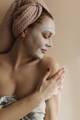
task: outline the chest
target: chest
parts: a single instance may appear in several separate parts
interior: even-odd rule
[[[40,62],[36,63],[36,61],[34,64],[24,65],[20,66],[20,68],[16,70],[12,70],[10,66],[10,70],[9,67],[9,66],[4,68],[2,67],[4,69],[1,69],[0,80],[1,78],[2,82],[1,86],[3,86],[4,94],[2,95],[12,96],[10,95],[15,95],[19,98],[26,96],[34,92],[37,86],[39,86],[42,81],[45,74],[47,68],[45,68],[47,67],[43,65],[45,64],[40,64]],[[4,93],[8,92],[7,93],[7,94]],[[2,79],[1,77],[2,75]]]
[[[16,84],[16,88],[15,92],[16,96],[20,98],[21,97],[27,96],[28,95],[34,92],[37,86],[40,81],[40,76],[39,71],[40,71],[38,66],[36,65],[27,65],[23,66],[18,70],[14,72],[13,73],[13,78]]]

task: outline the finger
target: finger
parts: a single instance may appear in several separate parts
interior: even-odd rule
[[[57,72],[52,76],[48,78],[51,79],[53,78],[54,79],[59,79],[64,72],[64,68],[62,68],[57,71],[59,72]]]
[[[60,77],[63,79],[64,79],[64,74]]]
[[[54,95],[57,95],[59,93],[59,89],[57,88],[55,88],[54,93]]]
[[[44,77],[44,81],[47,80],[50,74],[50,71],[47,71],[45,76]]]
[[[58,75],[62,75],[60,74],[64,73],[64,68],[62,68],[57,71],[59,72],[57,72],[52,76],[54,77]]]
[[[60,77],[62,78],[57,79],[56,82],[57,85],[63,85],[64,83],[64,78]]]
[[[63,90],[63,85],[59,87],[58,90],[61,91]]]
[[[59,92],[58,93],[62,91],[63,89],[63,85],[59,85],[61,86],[56,87],[55,91]]]
[[[59,87],[63,85],[63,80],[61,79],[59,79],[56,84],[57,84],[58,88]]]
[[[65,83],[64,82],[64,79],[61,79],[61,84]]]
[[[64,71],[60,71],[55,77],[52,77],[56,79],[56,80],[61,79],[62,75],[63,77]]]

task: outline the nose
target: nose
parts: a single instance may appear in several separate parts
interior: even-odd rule
[[[48,40],[47,44],[46,42],[46,47],[52,47],[53,45],[53,44],[52,40]]]

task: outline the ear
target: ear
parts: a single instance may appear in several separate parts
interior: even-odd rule
[[[25,36],[28,32],[28,29],[24,30],[25,33]]]
[[[21,37],[24,38],[25,38],[25,32],[22,32]]]
[[[26,35],[28,31],[26,30],[24,30],[21,35],[23,39],[24,38],[25,38]]]

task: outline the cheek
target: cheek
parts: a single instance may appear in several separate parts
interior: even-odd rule
[[[39,35],[35,37],[34,41],[35,45],[37,45],[38,48],[40,48],[45,45],[45,41],[41,35]]]
[[[37,45],[38,48],[42,46],[43,42],[43,39],[40,31],[33,31],[33,33],[31,34],[33,41],[36,47]]]
[[[31,50],[33,47],[34,42],[32,38],[29,36],[27,36],[24,41],[24,46],[25,44],[26,49]]]
[[[46,41],[44,39],[41,34],[36,34],[38,33],[34,34],[31,34],[25,38],[24,42],[27,49],[28,50],[33,50],[34,51],[45,46],[46,42],[45,44]]]
[[[31,36],[27,36],[24,41],[24,44],[27,50],[29,51],[33,51],[33,52],[37,50],[39,47],[40,49],[41,43],[41,42],[38,37],[33,36],[29,35]]]

